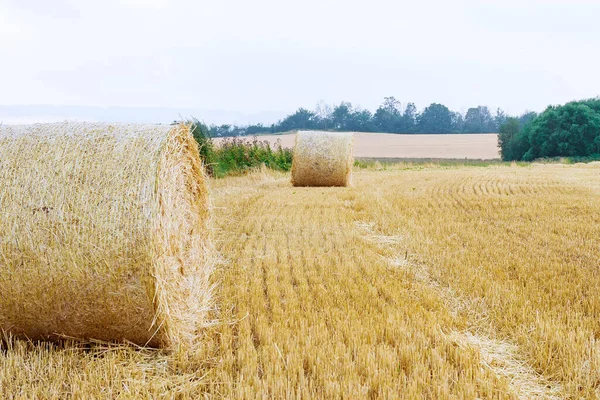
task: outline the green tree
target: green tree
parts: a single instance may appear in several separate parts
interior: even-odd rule
[[[418,130],[422,133],[452,133],[452,126],[453,116],[451,111],[446,106],[437,103],[433,103],[425,109],[418,117]]]
[[[298,129],[308,130],[317,128],[317,121],[316,114],[313,112],[303,108],[299,108],[295,113],[288,116],[279,122],[277,126],[278,131],[284,131],[282,132]]]
[[[373,124],[376,130],[382,132],[397,133],[401,133],[403,127],[402,114],[400,110],[401,103],[393,97],[385,97],[383,103],[376,111],[373,117]]]
[[[595,154],[600,154],[600,99],[591,99],[586,101],[571,102],[561,106],[550,106],[532,122],[530,137],[530,152],[532,158],[566,156],[589,156]]]
[[[251,125],[247,126],[244,130],[244,134],[247,135],[255,135],[270,132],[271,127],[267,127],[261,124],[257,124],[255,125]]]
[[[502,158],[506,160],[523,160],[528,161],[543,157],[555,157],[570,156],[587,157],[592,156],[596,157],[600,155],[600,99],[596,98],[575,102],[571,102],[561,106],[550,106],[544,112],[537,116],[533,113],[526,113],[518,119],[510,119],[500,127],[499,143],[501,150]]]
[[[529,148],[528,135],[527,133],[522,133],[523,127],[518,118],[509,118],[499,127],[498,144],[500,148],[501,158],[505,161],[521,160]]]
[[[414,103],[408,103],[404,111],[404,114],[402,115],[403,125],[406,133],[412,133],[416,132],[417,117],[418,115],[417,109]]]
[[[374,130],[372,121],[373,117],[371,112],[367,110],[356,109],[351,113],[347,127],[348,131],[365,132],[371,132]]]
[[[211,136],[215,137],[219,137],[232,136],[232,125],[226,124],[224,124],[219,126],[215,125],[211,125],[210,128],[210,132]]]
[[[315,114],[317,129],[326,130],[332,129],[333,125],[332,116],[333,111],[331,107],[322,100],[316,104]]]
[[[333,129],[340,131],[345,131],[349,130],[348,127],[351,123],[352,114],[353,110],[352,108],[352,104],[347,102],[343,102],[334,108],[331,114],[331,118],[333,125]]]
[[[527,111],[518,118],[521,126],[522,127],[526,125],[535,119],[538,115],[536,112],[531,111]]]
[[[464,132],[464,117],[458,112],[452,112],[452,122],[451,126],[452,128],[452,132],[456,133],[460,133]]]
[[[464,133],[476,133],[493,132],[494,130],[492,117],[488,107],[484,106],[479,106],[475,108],[469,108],[464,118]]]

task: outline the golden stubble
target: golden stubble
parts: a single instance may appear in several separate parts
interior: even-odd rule
[[[446,168],[405,164],[383,170],[356,170],[354,188],[293,188],[287,175],[262,171],[253,175],[210,181],[215,210],[216,242],[224,262],[215,270],[216,324],[203,331],[197,352],[167,354],[101,345],[88,345],[86,350],[67,345],[34,345],[8,339],[0,355],[0,392],[11,396],[59,398],[65,395],[132,398],[138,396],[196,398],[200,396],[234,398],[596,398],[600,357],[595,339],[599,328],[600,301],[595,293],[600,279],[595,268],[598,256],[600,169],[597,165],[549,165]]]

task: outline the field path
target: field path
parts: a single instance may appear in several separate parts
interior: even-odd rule
[[[597,267],[598,253],[597,239],[600,234],[600,169],[597,164],[563,165],[534,164],[526,166],[495,166],[470,168],[403,166],[401,171],[383,167],[371,173],[356,174],[356,186],[363,188],[357,207],[362,209],[360,221],[368,222],[377,236],[403,236],[402,245],[386,257],[403,269],[417,268],[413,276],[435,288],[451,310],[456,309],[467,318],[467,329],[447,332],[462,347],[479,348],[482,360],[502,354],[511,356],[500,370],[517,372],[522,381],[510,379],[513,384],[534,392],[547,391],[542,397],[561,396],[568,398],[598,398],[600,394],[600,321],[600,298],[597,294],[600,278]],[[538,381],[534,386],[526,384]]]
[[[510,391],[520,399],[543,399],[556,400],[561,399],[561,388],[559,384],[547,380],[535,371],[520,354],[518,346],[505,340],[501,341],[490,337],[499,335],[490,325],[481,326],[478,322],[487,317],[467,299],[462,298],[450,287],[439,282],[430,274],[428,266],[421,264],[413,263],[407,249],[402,246],[405,236],[399,235],[390,236],[373,231],[373,224],[366,222],[356,222],[357,227],[364,233],[366,240],[378,244],[381,249],[397,256],[389,259],[390,266],[403,269],[411,273],[416,281],[422,282],[439,294],[454,316],[465,315],[468,322],[467,330],[450,332],[446,335],[447,339],[464,349],[470,348],[479,352],[481,365],[492,371],[499,377],[508,378]]]

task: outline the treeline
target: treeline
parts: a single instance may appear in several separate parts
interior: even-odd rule
[[[269,126],[260,124],[244,126],[226,125],[213,125],[209,127],[211,136],[215,137],[255,135],[265,133],[277,133],[298,130],[356,131],[365,132],[443,134],[454,133],[496,133],[501,125],[506,122],[508,116],[499,108],[493,116],[487,106],[481,106],[468,109],[465,115],[453,111],[441,104],[433,103],[419,113],[414,103],[409,103],[404,106],[394,97],[386,97],[383,102],[375,112],[356,107],[348,102],[343,102],[336,106],[331,106],[321,103],[313,111],[301,108],[276,123]]]
[[[514,118],[509,118],[500,126],[498,140],[503,160],[510,161],[516,160],[529,161],[541,158],[568,157],[600,158],[600,98],[575,101],[559,106],[550,106],[540,115],[528,114],[520,119]]]

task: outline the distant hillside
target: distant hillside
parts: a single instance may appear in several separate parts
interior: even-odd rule
[[[11,106],[0,106],[0,123],[7,124],[20,124],[42,122],[57,122],[67,120],[102,122],[158,123],[169,123],[175,120],[185,119],[194,117],[208,124],[232,124],[247,125],[261,123],[273,123],[286,115],[282,112],[264,112],[250,115],[231,111],[188,108],[121,107],[58,106],[39,105]]]

